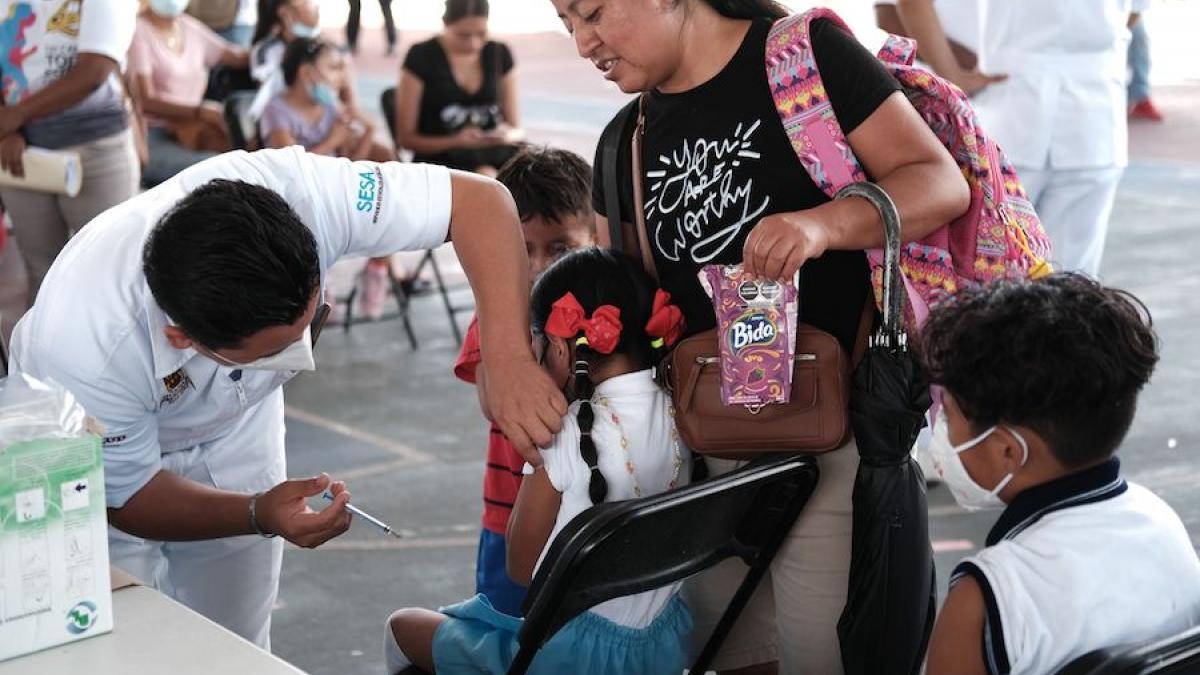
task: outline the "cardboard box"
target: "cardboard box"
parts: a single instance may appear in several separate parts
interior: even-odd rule
[[[51,438],[20,442],[0,449],[0,661],[111,631],[113,623],[101,441],[97,436],[70,438]]]

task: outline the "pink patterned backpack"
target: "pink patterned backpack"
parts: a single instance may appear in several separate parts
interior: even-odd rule
[[[1036,278],[1049,273],[1050,243],[1015,171],[996,143],[985,135],[965,94],[956,86],[912,64],[917,44],[909,39],[891,35],[877,57],[900,83],[906,96],[959,165],[970,187],[971,203],[965,214],[919,241],[904,245],[900,262],[913,318],[919,326],[926,318],[930,304],[960,288],[1003,278],[1023,277]],[[810,25],[816,19],[829,19],[850,33],[845,23],[830,9],[818,8],[777,20],[768,37],[766,59],[768,79],[780,118],[799,160],[819,188],[832,198],[845,185],[867,179],[834,115],[811,48]],[[868,251],[876,297],[881,295],[883,251]]]

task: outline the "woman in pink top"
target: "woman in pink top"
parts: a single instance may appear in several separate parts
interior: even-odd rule
[[[148,119],[149,164],[143,173],[143,185],[151,187],[169,178],[188,166],[231,147],[221,108],[218,104],[204,101],[209,69],[218,64],[244,69],[248,64],[247,51],[223,40],[198,20],[183,13],[189,0],[150,0],[146,9],[140,13],[129,54],[129,69],[142,98],[142,108]]]

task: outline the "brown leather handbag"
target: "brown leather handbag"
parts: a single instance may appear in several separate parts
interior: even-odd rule
[[[671,392],[676,410],[675,424],[686,445],[698,454],[746,460],[766,452],[821,453],[842,447],[851,437],[848,409],[851,375],[851,359],[837,338],[826,332],[800,322],[797,332],[790,403],[759,406],[725,406],[720,395],[720,353],[716,328],[680,341],[658,367],[658,381]],[[648,272],[657,280],[656,266],[650,249],[644,216],[641,174],[641,139],[645,128],[640,99],[621,113],[605,132],[603,140],[605,191],[612,248],[638,254]],[[621,222],[616,172],[620,134],[630,113],[638,115],[631,145],[634,207],[636,236],[630,237]],[[867,301],[861,323],[858,344],[863,345],[874,316],[874,303]]]

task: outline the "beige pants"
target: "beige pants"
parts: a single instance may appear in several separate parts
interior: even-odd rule
[[[818,456],[820,475],[817,487],[771,565],[770,573],[765,577],[709,667],[716,670],[729,670],[778,660],[783,675],[839,675],[843,672],[836,627],[846,599],[850,562],[852,523],[852,491],[858,464],[858,451],[853,441],[839,450]],[[691,658],[696,658],[748,569],[740,560],[731,559],[685,582],[683,593],[695,620]],[[734,461],[706,458],[711,476],[720,475],[743,465]]]
[[[29,284],[28,302],[31,306],[42,281],[58,253],[72,236],[97,215],[137,194],[140,171],[131,131],[127,129],[119,133],[87,143],[62,149],[79,152],[82,166],[82,185],[79,194],[75,197],[9,187],[0,188],[0,197],[11,218],[19,249],[25,265]]]

